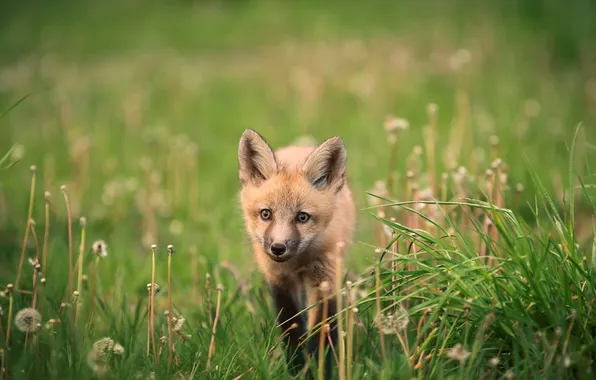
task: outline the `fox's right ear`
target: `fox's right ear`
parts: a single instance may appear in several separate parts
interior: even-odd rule
[[[258,185],[272,176],[277,173],[277,163],[272,150],[265,140],[256,132],[250,129],[246,129],[240,139],[238,151],[239,169],[239,178],[243,186],[250,183]]]

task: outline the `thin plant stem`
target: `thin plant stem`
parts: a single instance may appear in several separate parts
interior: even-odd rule
[[[342,252],[345,245],[342,241],[337,244],[336,259],[336,288],[337,306],[338,314],[337,312],[338,337],[339,343],[338,347],[339,351],[339,380],[345,380],[345,373],[346,369],[345,367],[346,359],[345,342],[343,334],[344,330],[343,325],[343,299],[341,290],[343,268],[342,257]]]
[[[72,294],[73,280],[73,247],[72,224],[72,218],[70,200],[66,185],[62,185],[60,188],[63,194],[67,211],[67,224],[68,232],[69,254],[69,278],[68,283],[67,294]]]
[[[20,255],[19,265],[17,273],[17,277],[15,281],[16,287],[15,289],[20,289],[19,286],[22,269],[24,261],[27,244],[28,239],[31,227],[30,224],[31,219],[28,219],[27,222],[25,234],[21,251],[21,257]]]
[[[4,349],[0,349],[1,360],[0,371],[0,380],[4,380],[6,372],[6,368],[5,359],[6,353]]]
[[[32,218],[30,221],[30,232],[33,238],[35,245],[36,251],[35,262],[39,264],[39,253],[40,255],[39,241],[37,235],[35,231],[35,227],[36,223]]]
[[[29,205],[27,217],[27,222],[24,239],[23,245],[20,258],[18,271],[17,274],[17,278],[15,282],[15,290],[20,289],[20,280],[24,259],[28,238],[30,231],[30,221],[32,218],[33,209],[36,183],[36,166],[30,166],[31,174],[31,181],[30,192]]]
[[[327,319],[328,313],[328,297],[329,286],[327,282],[323,282],[320,286],[320,290],[323,301],[323,307],[322,311],[321,324],[319,334],[318,364],[318,380],[324,380],[324,345],[326,334],[325,330],[326,324],[324,323]]]
[[[381,350],[382,356],[382,360],[385,361],[386,359],[386,353],[385,346],[384,335],[381,329],[381,312],[380,289],[381,285],[380,276],[380,268],[381,267],[377,266],[376,271],[376,284],[375,289],[376,295],[377,317],[377,321],[380,337]]]
[[[428,104],[427,111],[429,119],[429,125],[425,131],[426,133],[426,140],[425,138],[426,147],[427,159],[430,183],[432,191],[433,197],[437,195],[436,180],[435,153],[435,146],[437,126],[436,120],[437,106],[436,104]]]
[[[50,218],[50,192],[46,191],[44,195],[45,224],[44,237],[43,241],[42,256],[42,272],[45,276],[47,265],[47,254],[49,238]]]
[[[33,278],[33,285],[32,308],[36,310],[37,303],[37,299],[38,277],[41,266],[38,262],[34,267]],[[26,351],[28,344],[29,332],[27,331],[25,335],[25,342],[24,346]],[[34,231],[33,228],[32,231]]]
[[[44,277],[43,277],[40,279],[41,287],[39,291],[39,301],[38,310],[43,320],[43,305],[45,289],[46,282],[46,278]],[[43,271],[42,274],[43,276]]]
[[[149,332],[151,345],[153,349],[155,363],[157,366],[157,349],[155,341],[154,316],[155,316],[154,307],[155,285],[155,276],[156,254],[157,246],[153,244],[151,248],[152,252],[152,261],[151,278],[150,293],[149,291],[150,298],[149,302],[150,306],[149,323]]]
[[[169,312],[168,321],[169,345],[168,362],[168,373],[169,373],[171,366],[172,359],[174,350],[174,345],[173,334],[172,323],[171,323],[173,315],[172,310],[172,299],[171,276],[171,260],[174,250],[172,244],[167,247],[168,251],[168,285],[168,308]]]
[[[6,345],[5,343],[6,348],[10,347],[10,338],[12,321],[13,307],[13,284],[8,284],[6,288],[6,291],[9,295],[9,309],[8,313],[6,339]]]
[[[346,316],[346,341],[346,379],[350,380],[351,376],[351,366],[353,353],[353,318],[352,314],[354,309],[353,308],[351,297],[351,291],[353,285],[351,281],[347,281],[346,284],[347,297]]]
[[[81,240],[79,248],[78,267],[77,290],[79,293],[79,297],[81,296],[82,288],[83,269],[84,259],[85,242],[86,234],[86,219],[83,217],[80,218],[81,234]],[[75,324],[79,315],[78,308],[78,302],[74,305],[75,309]]]
[[[213,323],[212,307],[211,290],[211,277],[209,273],[207,273],[206,276],[206,290],[207,294],[208,312],[210,323]]]
[[[215,350],[215,337],[220,310],[221,300],[221,294],[223,291],[223,286],[220,284],[218,284],[217,289],[218,294],[217,297],[216,309],[215,316],[212,329],[212,334],[208,354],[207,369],[209,369],[211,362],[211,360]]]
[[[98,279],[98,268],[100,260],[100,256],[98,254],[95,259],[93,273],[91,286],[90,303],[90,315],[92,316],[94,312],[95,300],[96,294],[96,290]]]

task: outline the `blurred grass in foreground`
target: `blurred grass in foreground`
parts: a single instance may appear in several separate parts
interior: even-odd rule
[[[203,371],[208,351],[214,304],[216,283],[224,284],[221,322],[211,378],[231,378],[249,369],[271,379],[281,372],[280,364],[266,355],[277,335],[268,301],[250,260],[237,204],[237,141],[247,126],[263,133],[275,147],[309,134],[320,140],[330,135],[342,135],[348,148],[350,180],[359,206],[365,208],[375,181],[391,179],[389,199],[413,200],[409,170],[421,194],[435,183],[435,198],[443,173],[447,173],[446,196],[458,198],[464,183],[466,196],[486,200],[485,171],[500,157],[507,176],[502,202],[519,218],[502,227],[504,236],[536,238],[536,244],[521,248],[512,242],[502,253],[512,268],[488,276],[484,267],[467,268],[471,247],[419,246],[431,256],[447,257],[447,267],[466,269],[444,273],[427,265],[419,286],[430,286],[428,276],[446,284],[446,294],[425,293],[443,338],[426,342],[437,349],[471,343],[469,331],[478,331],[481,318],[459,324],[443,304],[458,287],[450,287],[452,273],[479,285],[455,301],[477,296],[484,311],[490,309],[502,318],[488,351],[468,362],[464,374],[486,370],[487,357],[500,347],[507,358],[500,369],[528,375],[540,369],[559,376],[552,363],[573,351],[581,359],[593,351],[592,343],[567,343],[567,353],[548,339],[553,358],[537,358],[545,349],[528,338],[537,331],[567,327],[573,339],[584,340],[593,317],[589,303],[571,306],[593,292],[592,282],[571,241],[590,248],[593,206],[579,188],[570,197],[568,146],[580,120],[583,126],[575,151],[577,173],[589,185],[593,178],[596,78],[594,74],[594,6],[586,0],[563,6],[553,1],[503,2],[383,2],[334,4],[262,2],[151,2],[81,3],[2,5],[0,103],[5,110],[27,93],[32,94],[0,120],[2,153],[14,145],[10,158],[21,161],[0,176],[0,285],[14,282],[21,253],[29,199],[30,165],[36,165],[37,187],[32,213],[40,246],[46,225],[41,192],[49,191],[48,289],[43,307],[44,322],[57,315],[67,287],[69,246],[61,184],[66,186],[72,207],[74,258],[78,257],[78,217],[86,217],[87,246],[101,238],[108,243],[108,256],[98,265],[98,317],[74,340],[79,357],[67,357],[70,331],[68,319],[58,327],[63,340],[37,346],[53,358],[49,367],[37,368],[13,350],[8,357],[25,368],[57,374],[70,369],[73,377],[90,375],[84,352],[96,338],[109,334],[123,344],[127,354],[118,376],[130,376],[150,364],[143,351],[146,286],[150,279],[149,245],[158,244],[156,283],[163,284],[166,278],[165,244],[174,244],[172,295],[176,308],[188,316],[187,327],[193,338],[179,348],[181,372]],[[542,229],[544,220],[553,222],[555,210],[532,215],[537,202],[547,198],[532,180],[525,158],[556,202],[557,213],[569,209],[568,200],[575,199],[577,222],[560,237],[567,249],[561,263],[534,247],[553,245]],[[368,245],[380,246],[378,223],[365,211],[360,213],[358,239],[345,266],[351,273],[359,273],[379,258]],[[380,364],[373,318],[360,331],[366,338],[355,345],[361,373],[374,373]],[[515,269],[523,273],[526,257],[539,261],[536,286],[523,287],[518,296],[491,303],[503,283],[513,289]],[[394,149],[384,128],[389,115],[409,120]],[[428,139],[428,103],[437,104],[435,139]],[[581,331],[565,325],[562,318],[573,310],[585,320]],[[449,373],[455,369],[432,356],[431,374]],[[31,291],[31,269],[25,261],[22,285]],[[18,295],[14,310],[31,304],[31,295]],[[31,237],[25,246],[26,257],[36,256],[36,243]],[[388,337],[390,354],[404,351],[395,339]],[[158,324],[165,335],[162,317],[165,304],[157,302]],[[576,285],[558,301],[555,289],[569,289],[570,278]],[[457,224],[447,231],[466,233],[472,225]],[[22,347],[22,334],[13,332],[13,347]],[[206,273],[212,276],[209,298],[204,285]],[[94,275],[94,259],[84,271],[90,280]],[[404,360],[392,363],[395,371],[409,367]],[[90,311],[91,299],[83,293],[83,310]],[[395,214],[405,226],[411,217]],[[402,296],[392,295],[389,301],[397,304]],[[413,316],[423,307],[409,309]],[[244,328],[236,321],[251,321]],[[537,237],[527,231],[537,227]]]

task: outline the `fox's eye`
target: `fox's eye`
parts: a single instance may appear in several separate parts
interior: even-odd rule
[[[265,220],[270,220],[271,218],[271,211],[268,209],[262,209],[260,213],[262,219]]]
[[[298,222],[303,223],[305,223],[310,219],[310,215],[308,213],[304,212],[300,212],[297,217]]]

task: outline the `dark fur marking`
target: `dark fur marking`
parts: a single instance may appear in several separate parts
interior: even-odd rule
[[[280,325],[281,332],[283,333],[295,323],[299,326],[290,330],[283,338],[286,345],[286,358],[290,373],[296,374],[301,370],[305,363],[305,357],[301,347],[298,347],[301,341],[301,338],[306,331],[306,319],[304,314],[295,315],[301,311],[300,305],[296,305],[292,296],[287,290],[277,286],[270,286],[270,292],[276,309],[278,314],[277,320]]]

